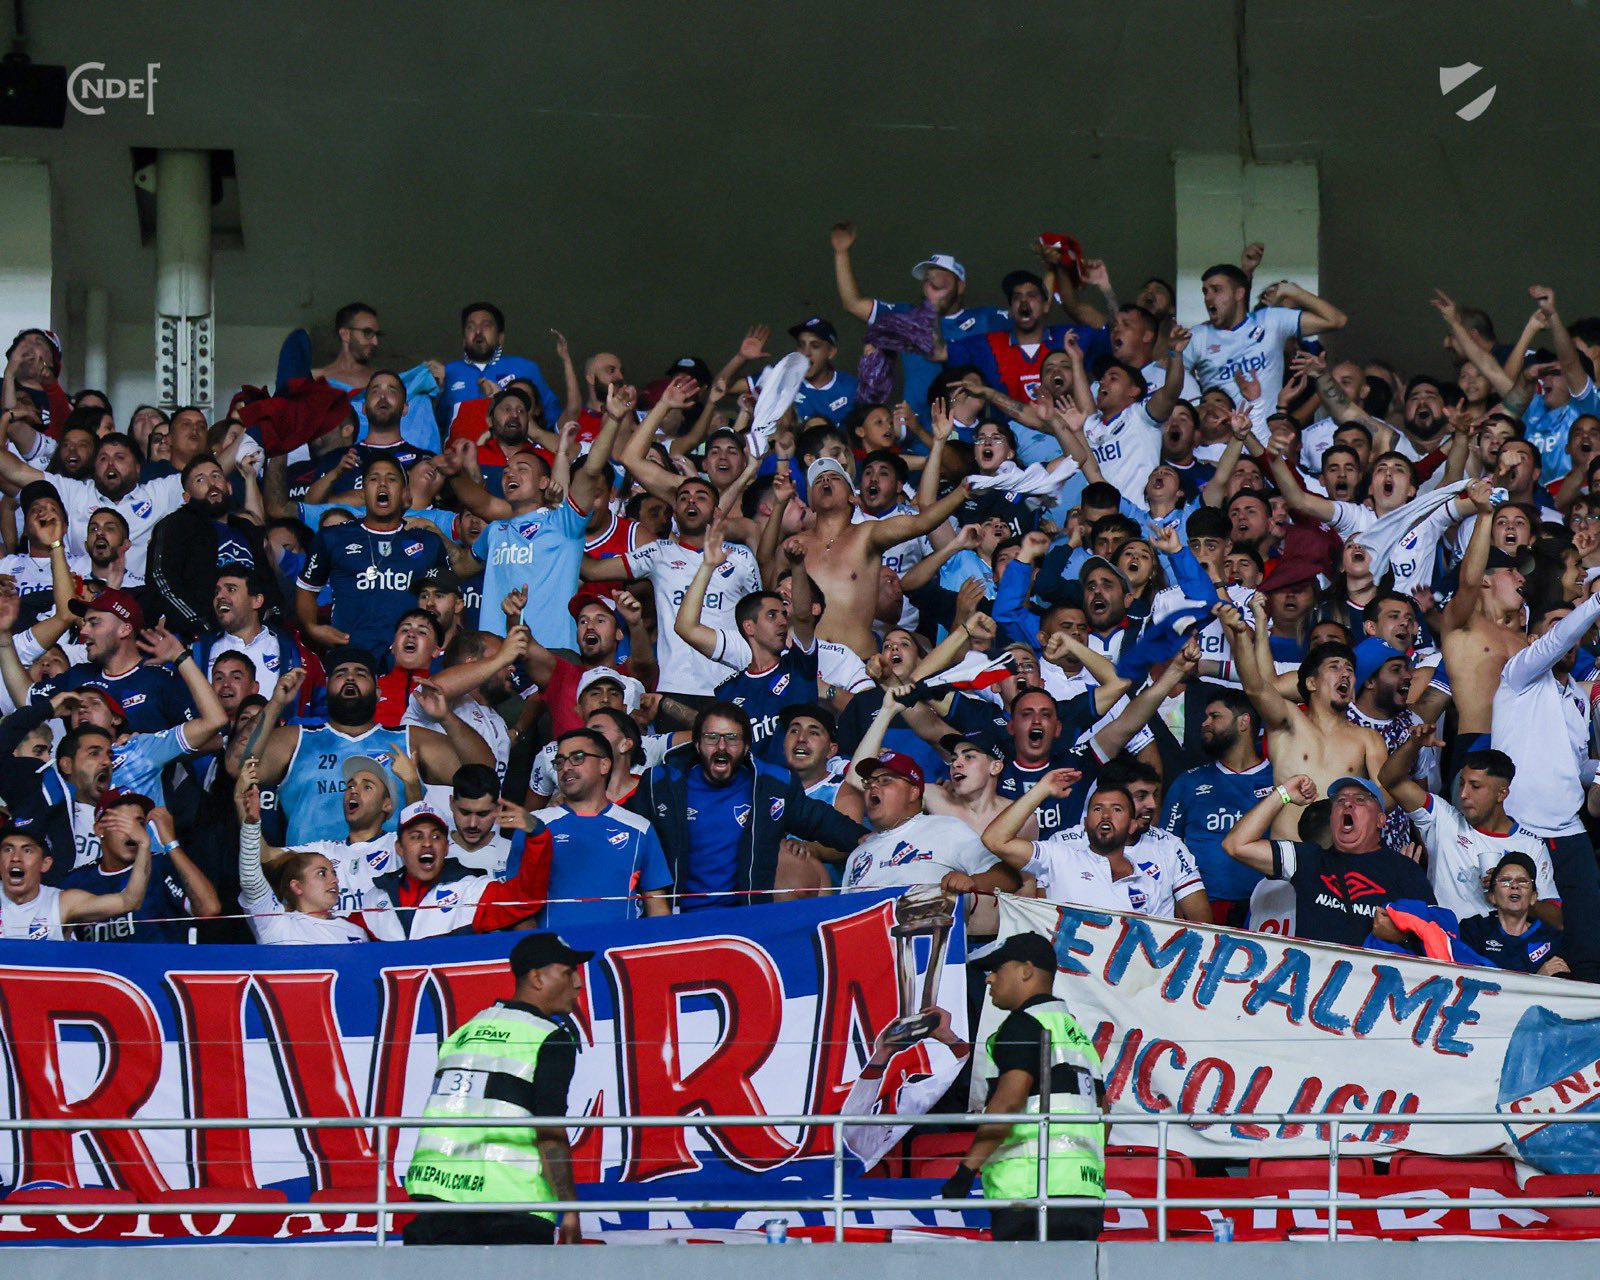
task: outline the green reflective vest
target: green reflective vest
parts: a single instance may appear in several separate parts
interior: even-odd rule
[[[1060,999],[1054,999],[1019,1010],[1039,1023],[1049,1035],[1048,1079],[1038,1080],[1022,1111],[1041,1113],[1041,1090],[1048,1088],[1048,1113],[1094,1113],[1099,1109],[1094,1085],[1101,1072],[1101,1062],[1091,1041]],[[1047,1194],[1053,1196],[1105,1197],[1104,1125],[1093,1123],[1051,1123],[1048,1128]],[[1007,1138],[992,1154],[981,1170],[984,1195],[995,1200],[1024,1199],[1037,1195],[1039,1160],[1039,1124],[1026,1123],[1013,1126]],[[997,1032],[985,1044],[991,1068],[995,1068],[994,1045]]]
[[[406,1180],[407,1193],[458,1203],[492,1203],[549,1201],[557,1198],[542,1168],[535,1128],[488,1125],[481,1127],[426,1128],[421,1130]],[[439,1055],[433,1090],[422,1115],[426,1117],[524,1117],[534,1114],[518,1104],[485,1095],[495,1074],[533,1082],[541,1047],[559,1024],[538,1014],[495,1004],[462,1026],[446,1040]],[[557,1213],[536,1214],[554,1221]]]

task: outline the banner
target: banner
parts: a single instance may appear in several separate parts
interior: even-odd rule
[[[1146,1115],[1168,1112],[1337,1113],[1353,1118],[1341,1128],[1341,1150],[1382,1155],[1392,1147],[1447,1155],[1505,1150],[1546,1173],[1600,1173],[1600,1129],[1592,1124],[1549,1124],[1544,1115],[1595,1110],[1600,1102],[1600,990],[1576,983],[1146,917],[1000,896],[1001,937],[1028,930],[1051,937],[1061,968],[1055,987],[1100,1050],[1111,1108]],[[1241,1121],[1169,1128],[1172,1149],[1198,1156],[1260,1157],[1326,1154],[1330,1126]],[[1501,1113],[1499,1125],[1412,1125],[1405,1116],[1415,1113]],[[1126,1125],[1113,1132],[1116,1143],[1155,1146],[1156,1126]],[[987,1003],[980,1019],[979,1040],[993,1032],[1004,1015]],[[986,1063],[974,1069],[974,1097],[984,1097]]]
[[[513,987],[506,961],[518,933],[335,947],[201,947],[0,942],[0,1046],[6,1087],[0,1108],[9,1119],[418,1116],[429,1093],[440,1039]],[[915,1091],[903,1087],[930,1072],[934,1038],[967,1039],[963,922],[949,911],[904,910],[916,895],[876,891],[780,905],[715,910],[563,933],[574,947],[594,950],[575,1017],[581,1045],[568,1114],[668,1116],[839,1113],[876,1046],[885,1069],[877,1086],[857,1090],[851,1111],[914,1109]],[[47,1203],[101,1187],[93,1196],[171,1202],[370,1200],[376,1191],[375,1135],[371,1129],[313,1127],[302,1130],[0,1132],[0,1190]],[[585,1197],[641,1200],[640,1214],[586,1215],[585,1230],[701,1225],[687,1215],[652,1212],[646,1202],[659,1197],[807,1195],[831,1186],[832,1129],[690,1127],[574,1130],[575,1176]],[[362,1230],[345,1217],[248,1221],[108,1218],[89,1229],[49,1219],[6,1217],[0,1204],[0,1244],[77,1234],[104,1240],[259,1234],[279,1238]],[[416,1130],[391,1134],[390,1187],[406,1170]],[[863,1167],[853,1158],[846,1165],[853,1186]]]

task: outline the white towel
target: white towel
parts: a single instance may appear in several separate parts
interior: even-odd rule
[[[791,352],[764,371],[759,381],[759,390],[749,435],[749,446],[753,455],[760,456],[768,451],[777,423],[793,404],[802,386],[808,364],[808,358],[800,352]]]
[[[1393,552],[1405,535],[1452,500],[1468,486],[1468,481],[1464,480],[1420,495],[1401,507],[1380,518],[1367,530],[1355,535],[1355,541],[1368,549],[1372,558],[1371,573],[1376,580],[1388,569]]]

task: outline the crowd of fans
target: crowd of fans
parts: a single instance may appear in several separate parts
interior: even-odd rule
[[[113,941],[355,942],[605,922],[886,886],[937,884],[972,898],[972,931],[994,932],[992,890],[1600,981],[1600,886],[1588,827],[1600,813],[1591,704],[1600,555],[1600,319],[1565,320],[1549,287],[1533,286],[1519,334],[1505,343],[1486,313],[1434,296],[1444,343],[1432,370],[1407,373],[1340,343],[1345,314],[1298,284],[1258,281],[1262,245],[1203,274],[1204,317],[1175,317],[1172,284],[1150,278],[1123,302],[1106,266],[1057,236],[993,289],[941,252],[875,299],[854,276],[852,226],[830,232],[842,320],[864,354],[849,373],[832,317],[801,318],[786,353],[757,325],[718,366],[688,354],[638,388],[610,351],[576,362],[557,333],[549,378],[493,302],[462,307],[460,352],[398,372],[385,367],[379,311],[357,301],[335,316],[339,351],[316,367],[308,334],[289,336],[271,392],[244,390],[214,422],[195,408],[128,407],[62,384],[62,347],[51,331],[24,330],[9,347],[0,397],[0,700],[0,937]]]

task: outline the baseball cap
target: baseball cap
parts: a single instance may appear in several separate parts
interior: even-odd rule
[[[1347,775],[1336,779],[1328,789],[1328,795],[1329,799],[1336,797],[1339,792],[1350,786],[1355,786],[1360,788],[1378,802],[1381,809],[1385,806],[1382,792],[1378,785],[1370,779]]]
[[[425,587],[449,593],[462,594],[462,584],[457,574],[447,566],[440,565],[430,568],[417,575],[413,582],[413,592],[420,593]]]
[[[806,475],[808,491],[816,484],[822,476],[830,473],[838,475],[851,490],[854,486],[847,471],[838,460],[830,457],[822,457],[814,460],[807,469]]]
[[[65,511],[59,492],[53,484],[45,480],[38,480],[25,485],[21,490],[18,497],[19,508],[25,516],[33,503],[41,499],[48,499],[53,501]]]
[[[399,780],[390,769],[373,757],[364,755],[346,757],[341,767],[342,777],[348,783],[357,775],[364,772],[372,774],[382,781],[388,792],[395,811],[401,810],[404,805],[404,797],[401,792]]]
[[[837,332],[832,322],[820,316],[812,316],[787,330],[791,337],[797,338],[804,333],[810,333],[831,344],[837,345]]]
[[[578,683],[575,698],[580,698],[586,690],[595,684],[605,681],[609,681],[618,685],[623,692],[625,709],[631,712],[638,708],[644,687],[639,681],[612,668],[604,667],[594,667],[585,671]]]
[[[1487,571],[1501,569],[1514,569],[1526,575],[1532,572],[1534,565],[1532,556],[1528,554],[1513,555],[1498,547],[1491,547],[1487,562]]]
[[[95,686],[83,685],[76,691],[81,695],[98,695],[107,707],[115,719],[126,721],[127,717],[125,710],[120,700],[106,690]]]
[[[1050,939],[1039,933],[1025,932],[1012,935],[974,963],[981,972],[992,972],[1006,963],[1014,961],[1029,963],[1040,969],[1054,972],[1059,968],[1055,949]]]
[[[837,740],[837,718],[831,710],[817,703],[805,703],[787,705],[779,715],[778,728],[780,735],[785,733],[794,720],[801,718],[813,719],[823,726],[829,737]]]
[[[408,805],[402,812],[397,830],[402,831],[419,822],[430,821],[438,823],[442,829],[448,832],[451,826],[442,811],[425,800]]]
[[[1276,561],[1259,584],[1259,589],[1266,593],[1291,589],[1317,580],[1320,573],[1320,566],[1307,558],[1286,556]]]
[[[677,376],[686,375],[694,377],[701,384],[710,384],[713,380],[711,370],[705,361],[697,356],[687,355],[679,358],[668,367],[664,376],[669,379]]]
[[[592,583],[583,585],[569,600],[568,612],[575,620],[584,608],[594,604],[604,605],[616,616],[616,606],[603,584]]]
[[[921,787],[925,787],[925,778],[921,768],[910,756],[892,751],[884,751],[879,757],[861,761],[856,767],[856,773],[864,780],[869,779],[879,771],[883,771],[912,782]]]
[[[330,677],[339,666],[352,663],[362,665],[375,676],[377,672],[376,663],[369,651],[357,645],[346,644],[333,646],[324,655],[323,664],[324,670]]]
[[[9,816],[0,821],[0,841],[12,837],[26,838],[34,842],[45,853],[50,852],[41,827],[37,826],[34,818]]]
[[[1355,682],[1357,690],[1363,689],[1385,663],[1394,660],[1409,661],[1404,653],[1396,649],[1377,636],[1369,636],[1355,647]]]
[[[556,933],[537,932],[525,935],[511,951],[509,960],[513,974],[518,978],[535,969],[554,964],[581,966],[594,957],[595,952],[575,949]]]
[[[918,263],[912,268],[911,275],[918,281],[924,280],[929,270],[936,268],[948,271],[965,283],[966,277],[966,269],[952,254],[935,253]]]
[[[138,600],[129,592],[119,589],[109,589],[102,592],[91,601],[73,600],[69,603],[70,612],[81,618],[92,611],[107,613],[129,624],[137,631],[142,631],[146,625],[142,608]]]
[[[1128,592],[1132,592],[1132,585],[1127,575],[1104,556],[1092,555],[1084,561],[1079,570],[1078,579],[1080,584],[1084,582],[1088,574],[1092,569],[1101,568],[1108,570],[1118,578]]]
[[[942,736],[939,742],[940,748],[952,756],[958,747],[965,746],[987,755],[996,760],[1004,761],[1006,757],[1005,751],[998,739],[986,733],[961,734],[953,733]]]
[[[498,391],[491,401],[491,410],[500,403],[509,398],[516,398],[523,402],[525,407],[531,410],[533,406],[533,398],[524,387],[507,385]]]
[[[147,816],[155,806],[153,800],[148,796],[129,790],[121,790],[111,789],[106,792],[96,804],[95,813],[97,818],[112,808],[127,804],[133,804],[140,807],[142,814]]]

